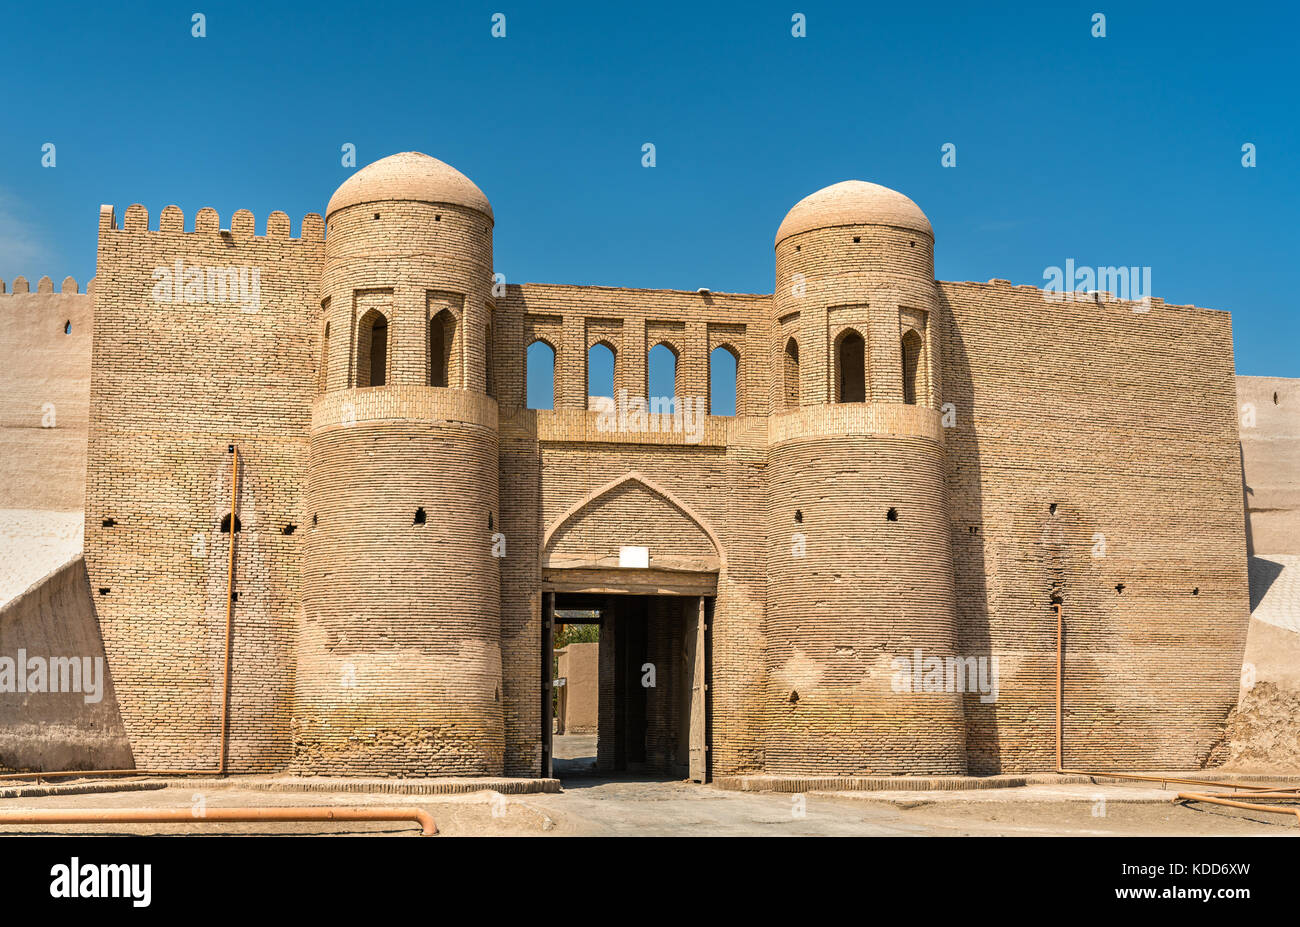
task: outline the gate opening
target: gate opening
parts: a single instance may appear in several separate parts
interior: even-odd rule
[[[708,596],[547,593],[543,629],[543,660],[552,684],[543,694],[543,757],[550,774],[559,778],[641,776],[704,782],[709,780],[709,628],[714,600]]]

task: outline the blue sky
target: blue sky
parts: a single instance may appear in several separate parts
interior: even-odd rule
[[[253,210],[260,231],[270,210],[285,210],[296,226],[351,172],[340,165],[340,146],[353,142],[361,164],[400,150],[422,150],[461,168],[487,193],[496,211],[496,265],[508,280],[772,292],[772,236],[789,206],[821,186],[854,177],[903,190],[926,211],[936,230],[936,276],[946,280],[1006,279],[1042,286],[1045,267],[1065,264],[1151,266],[1154,296],[1232,311],[1238,373],[1300,377],[1294,294],[1300,186],[1294,7],[1241,4],[810,4],[517,4],[193,3],[28,4],[4,14],[5,51],[0,61],[6,127],[0,138],[0,279],[94,275],[97,205],[181,206],[190,221],[200,207]],[[191,37],[191,13],[207,16],[207,38]],[[957,145],[957,167],[940,167],[941,145]],[[807,15],[807,38],[791,37],[793,12]],[[506,38],[490,37],[494,12],[506,13]],[[1091,15],[1106,14],[1107,37],[1091,37]],[[57,167],[40,167],[45,142],[56,144]],[[1243,168],[1241,146],[1254,143],[1259,166]],[[640,166],[645,142],[656,145],[657,166]]]

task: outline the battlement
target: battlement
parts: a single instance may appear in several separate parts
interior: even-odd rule
[[[0,295],[26,295],[32,293],[29,282],[25,277],[20,275],[14,278],[8,289],[4,280],[0,279]],[[61,283],[59,292],[64,295],[80,294],[78,281],[70,276],[66,276]],[[36,294],[50,294],[55,293],[53,282],[49,276],[43,276],[37,282]],[[88,284],[86,293],[93,295],[95,282],[93,277]]]
[[[244,209],[237,210],[231,215],[229,227],[223,227],[218,211],[211,207],[203,207],[194,215],[192,228],[186,229],[186,218],[179,206],[169,205],[163,208],[154,227],[150,228],[150,216],[146,207],[138,203],[128,206],[119,225],[115,209],[110,203],[100,207],[99,229],[101,236],[110,232],[151,232],[176,234],[221,235],[237,240],[277,240],[319,243],[324,241],[325,224],[319,213],[309,213],[301,220],[298,237],[292,236],[289,216],[281,211],[274,211],[266,218],[263,235],[256,235],[256,219],[251,211]]]

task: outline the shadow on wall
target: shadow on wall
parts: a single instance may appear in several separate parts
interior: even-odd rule
[[[1256,611],[1275,581],[1280,577],[1284,570],[1284,564],[1264,557],[1252,556],[1249,559],[1250,609],[1252,613]]]
[[[52,771],[76,769],[133,769],[134,759],[121,719],[109,672],[98,619],[83,558],[78,557],[53,572],[0,610],[0,771]]]
[[[955,404],[957,415],[955,426],[946,431],[945,444],[950,513],[958,647],[961,657],[989,658],[993,656],[984,548],[986,543],[981,491],[981,470],[978,440],[974,427],[976,404],[972,374],[961,332],[955,323],[948,295],[936,286],[936,305],[943,334],[941,364],[942,402]],[[996,704],[981,702],[978,693],[967,693],[963,699],[965,724],[967,772],[972,775],[998,774],[1003,771]]]

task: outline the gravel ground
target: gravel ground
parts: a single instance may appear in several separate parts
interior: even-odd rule
[[[1042,785],[979,792],[783,794],[727,791],[683,782],[585,777],[569,781],[563,793],[500,796],[483,791],[459,796],[406,796],[370,793],[270,792],[229,787],[203,792],[186,785],[159,790],[0,799],[0,810],[55,809],[175,808],[308,805],[419,806],[432,812],[443,835],[630,836],[677,835],[847,836],[1074,835],[1299,835],[1295,818],[1205,805],[1173,805],[1171,792],[1123,785],[1089,786]],[[94,835],[138,833],[398,835],[413,836],[420,832],[415,824],[343,822],[291,824],[25,825],[0,825],[0,835],[47,833]]]

